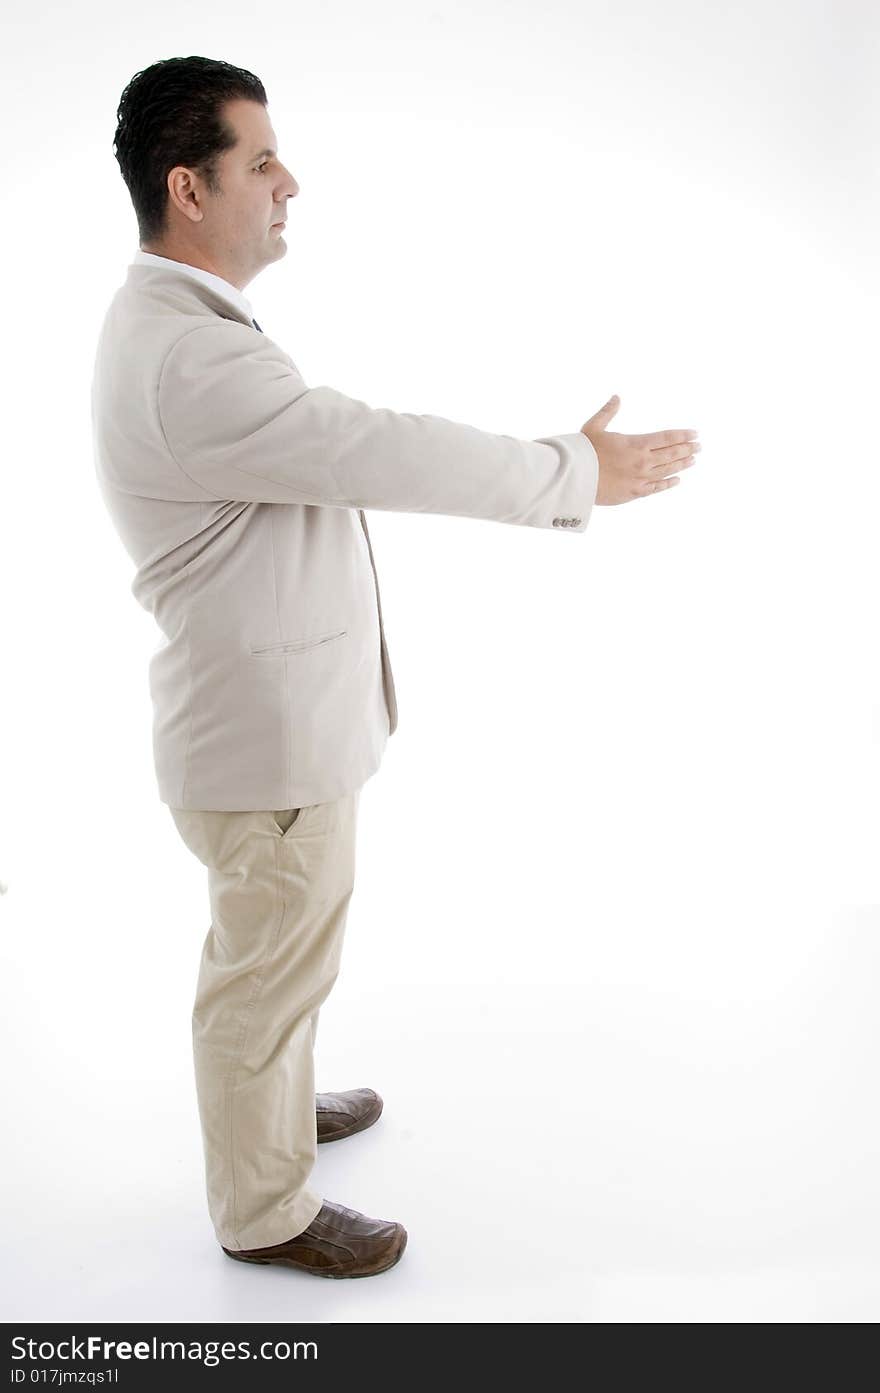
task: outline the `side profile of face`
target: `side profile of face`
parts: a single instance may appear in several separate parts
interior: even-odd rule
[[[282,222],[287,216],[287,201],[299,192],[299,185],[278,158],[276,137],[265,107],[258,102],[238,98],[225,104],[222,117],[236,133],[236,144],[221,155],[218,161],[219,192],[212,194],[203,178],[182,164],[168,172],[167,232],[161,243],[146,244],[141,249],[209,270],[242,290],[267,265],[282,258],[287,250]]]

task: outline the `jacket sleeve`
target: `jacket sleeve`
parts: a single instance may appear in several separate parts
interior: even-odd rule
[[[188,330],[168,351],[160,372],[157,397],[160,430],[178,467],[211,498],[466,516],[508,523],[581,532],[586,529],[598,487],[598,457],[589,439],[580,431],[527,440],[485,431],[438,416],[403,413],[371,406],[325,385],[309,388],[291,359],[268,336],[230,319]]]

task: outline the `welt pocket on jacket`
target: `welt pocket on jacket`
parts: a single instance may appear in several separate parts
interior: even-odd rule
[[[348,631],[343,629],[303,639],[280,640],[269,644],[250,644],[250,654],[257,656],[263,655],[280,656],[302,652],[345,635]]]

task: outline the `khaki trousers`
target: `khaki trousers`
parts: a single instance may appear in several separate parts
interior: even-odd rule
[[[323,1198],[308,1182],[316,1160],[316,1123],[313,1054],[319,1011],[338,974],[347,913],[354,885],[356,828],[359,788],[337,800],[284,811],[198,811],[169,808],[187,848],[207,867],[212,924],[204,941],[192,1018],[193,1050],[209,1212],[219,1243],[231,1249],[264,1247],[285,1241],[305,1229],[321,1208]]]

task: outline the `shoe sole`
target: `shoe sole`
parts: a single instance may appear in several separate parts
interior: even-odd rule
[[[310,1275],[350,1280],[379,1274],[392,1268],[400,1259],[407,1246],[408,1235],[404,1229],[403,1239],[397,1251],[390,1261],[381,1266],[373,1268],[368,1271],[351,1273],[327,1270],[308,1266],[292,1258],[280,1257],[267,1259],[250,1256],[246,1257],[236,1252],[223,1248],[223,1252],[233,1260],[263,1265],[285,1265]]]
[[[334,1134],[317,1137],[317,1144],[324,1144],[346,1138],[371,1126],[377,1121],[383,1110],[383,1100],[379,1098],[374,1108],[359,1121],[347,1128]]]

